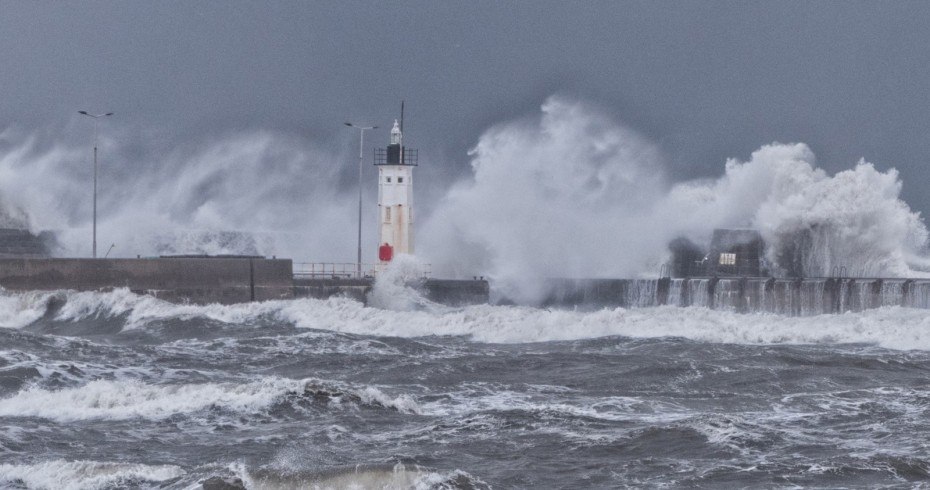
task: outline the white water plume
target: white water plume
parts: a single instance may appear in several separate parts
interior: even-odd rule
[[[421,309],[441,309],[441,306],[429,301],[418,288],[427,277],[428,269],[427,265],[414,256],[406,254],[401,254],[394,258],[385,269],[379,272],[372,288],[367,297],[369,306],[386,310],[401,311],[411,311]]]
[[[282,255],[301,260],[346,261],[351,254],[344,244],[353,242],[354,205],[352,193],[339,191],[340,157],[296,138],[263,131],[234,134],[198,145],[176,147],[162,153],[156,137],[140,142],[137,135],[123,133],[116,137],[101,131],[98,195],[98,254],[102,256],[114,244],[110,257],[185,253]],[[56,231],[63,256],[88,256],[90,251],[93,166],[88,164],[92,154],[85,143],[47,143],[34,136],[6,130],[0,141],[0,226],[24,227],[33,232],[48,230]]]
[[[660,152],[642,137],[582,105],[554,97],[543,104],[541,120],[507,123],[487,130],[471,153],[474,180],[454,186],[432,215],[421,238],[421,249],[435,267],[437,275],[489,275],[508,290],[517,281],[525,289],[536,278],[556,276],[580,277],[601,276],[628,277],[641,271],[645,265],[655,260],[655,251],[668,241],[661,227],[649,228],[643,219],[654,212],[655,196],[664,193]],[[645,233],[628,233],[632,228]]]
[[[803,248],[803,273],[808,276],[828,275],[835,266],[853,273],[887,276],[918,275],[910,265],[926,264],[927,230],[921,218],[899,199],[902,184],[894,168],[883,173],[865,161],[832,177],[817,167],[813,152],[804,144],[770,144],[755,151],[747,162],[729,159],[720,178],[669,184],[662,176],[666,174],[660,152],[641,136],[582,103],[554,96],[544,103],[540,119],[500,125],[486,131],[472,152],[474,177],[453,187],[432,215],[420,240],[422,251],[439,275],[483,275],[491,277],[503,293],[522,302],[537,301],[543,292],[540,279],[548,277],[632,277],[657,274],[659,265],[668,258],[668,242],[682,236],[707,246],[714,228],[758,228],[767,242],[767,254],[777,272],[783,272],[786,249]]]

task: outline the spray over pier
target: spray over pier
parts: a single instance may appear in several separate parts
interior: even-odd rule
[[[670,262],[662,266],[659,279],[591,279],[585,280],[555,279],[547,281],[547,293],[540,303],[547,306],[623,307],[627,308],[660,306],[699,307],[742,313],[771,313],[789,316],[805,316],[839,313],[891,306],[930,309],[930,279],[914,278],[851,277],[846,266],[834,266],[830,277],[804,277],[805,256],[810,253],[808,236],[801,234],[796,241],[775,251],[778,261],[770,264],[766,259],[765,244],[759,232],[749,229],[719,229],[714,231],[711,244],[707,252],[686,239],[677,239],[668,244],[673,256]]]
[[[361,269],[361,253],[350,275],[301,276],[292,263],[258,257],[173,257],[107,260],[28,258],[25,246],[6,247],[16,253],[0,266],[0,285],[9,289],[65,289],[94,290],[123,287],[177,301],[222,302],[346,294],[363,299],[375,276],[401,254],[413,253],[415,245],[426,245],[449,270],[493,274],[505,291],[506,281],[529,283],[530,299],[514,296],[520,303],[556,306],[701,306],[738,311],[765,311],[789,314],[811,314],[863,309],[885,305],[926,307],[925,279],[909,276],[903,257],[928,235],[918,216],[898,199],[899,183],[894,173],[882,173],[865,163],[831,178],[814,166],[812,153],[803,145],[770,145],[758,150],[748,162],[729,163],[725,175],[711,185],[684,185],[666,192],[652,179],[655,164],[650,147],[607,123],[608,138],[592,138],[564,127],[587,127],[588,117],[574,105],[555,99],[546,103],[539,128],[508,128],[506,132],[492,131],[479,142],[474,161],[475,183],[439,204],[430,223],[414,212],[413,184],[418,160],[416,151],[406,147],[402,113],[384,147],[373,150],[378,173],[378,206],[369,201],[365,212],[377,213],[377,241],[369,252],[379,259],[370,271]],[[671,247],[678,258],[661,271],[649,265],[652,279],[613,279],[635,277],[676,233],[701,233],[708,226],[744,226],[757,225],[780,257],[779,270],[746,254],[765,255],[762,245],[738,239],[746,251],[694,249],[686,240]],[[442,282],[474,302],[488,302],[487,281]],[[572,253],[579,261],[560,261],[566,250],[565,238],[571,238]],[[598,141],[617,142],[605,152],[613,157],[603,162]],[[413,223],[433,225],[414,242]],[[788,247],[782,245],[800,231],[808,233]],[[822,253],[799,253],[807,245],[820,247]],[[626,158],[625,144],[632,144],[636,158]],[[443,225],[450,219],[458,219],[454,231]],[[258,271],[266,267],[276,272],[263,278]],[[354,225],[347,214],[337,225]],[[551,211],[550,219],[539,219],[540,211]],[[583,155],[565,154],[577,149],[580,140]],[[513,205],[500,207],[500,195]],[[557,278],[533,280],[534,274]],[[751,229],[733,235],[753,236]],[[441,282],[431,278],[422,282],[437,285]],[[260,253],[236,247],[247,255]],[[157,253],[184,253],[184,249]]]
[[[378,264],[363,270],[361,260],[361,180],[359,190],[359,241],[358,262],[346,273],[327,272],[306,274],[303,269],[295,270],[291,259],[268,258],[257,255],[177,255],[112,259],[96,257],[96,230],[94,234],[94,258],[51,258],[55,237],[37,237],[24,230],[0,230],[0,287],[13,291],[50,290],[104,291],[125,287],[136,293],[154,296],[171,302],[204,304],[211,303],[230,304],[254,301],[283,300],[306,297],[321,298],[344,295],[366,302],[377,275],[382,274],[398,256],[412,255],[414,251],[413,170],[418,164],[417,150],[406,148],[403,142],[403,104],[400,121],[394,120],[388,147],[374,149],[374,164],[378,169]],[[489,284],[483,280],[453,280],[435,279],[423,276],[411,280],[410,286],[419,290],[428,300],[449,305],[489,303]],[[361,144],[359,166],[361,179]]]

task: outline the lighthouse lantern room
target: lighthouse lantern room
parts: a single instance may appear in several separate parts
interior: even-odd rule
[[[379,189],[378,194],[379,229],[378,238],[378,258],[383,263],[390,262],[397,254],[412,254],[414,250],[413,241],[413,194],[412,189],[413,179],[412,170],[417,164],[417,150],[405,148],[403,144],[403,124],[395,120],[391,133],[390,145],[385,148],[378,148],[375,152],[375,164],[378,168]]]

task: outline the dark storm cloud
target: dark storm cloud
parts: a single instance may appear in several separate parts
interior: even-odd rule
[[[350,154],[355,136],[340,126],[344,120],[388,126],[406,98],[408,141],[430,156],[420,168],[425,180],[444,184],[468,170],[466,152],[488,126],[535,112],[546,97],[557,92],[595,104],[655,140],[670,158],[674,178],[718,175],[727,156],[743,157],[767,142],[807,141],[829,172],[847,168],[863,157],[882,168],[898,167],[905,182],[903,197],[917,210],[930,211],[930,198],[921,188],[927,177],[930,77],[930,5],[922,2],[871,3],[859,2],[553,2],[37,2],[0,1],[0,125],[75,139],[66,128],[78,109],[115,111],[119,117],[110,122],[142,137],[156,131],[159,144],[176,146],[243,129],[270,129],[313,139]]]

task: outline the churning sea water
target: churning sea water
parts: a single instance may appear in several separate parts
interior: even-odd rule
[[[1,293],[0,303],[0,487],[37,489],[198,488],[210,477],[239,478],[246,488],[719,488],[723,487],[906,488],[930,485],[930,320],[925,311],[893,307],[862,312],[799,318],[672,307],[570,311],[511,306],[444,307],[420,303],[410,311],[379,310],[347,299],[281,301],[229,306],[173,305],[118,289],[107,293]]]

